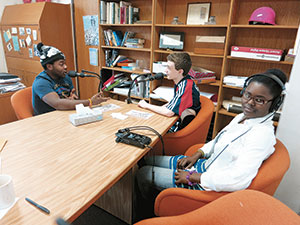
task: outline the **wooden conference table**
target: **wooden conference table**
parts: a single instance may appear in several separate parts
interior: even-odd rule
[[[137,163],[139,159],[147,153],[150,149],[143,149],[115,142],[115,133],[122,128],[139,125],[150,126],[163,135],[176,120],[176,117],[169,118],[154,114],[149,120],[130,116],[124,120],[115,119],[110,114],[114,112],[125,113],[133,109],[148,112],[135,105],[113,100],[109,100],[106,104],[115,104],[122,107],[111,111],[104,112],[102,121],[92,123],[75,127],[69,121],[69,115],[75,111],[56,111],[27,119],[14,122],[0,126],[0,136],[8,140],[1,154],[2,162],[2,174],[8,174],[12,176],[16,195],[19,199],[12,209],[0,220],[0,224],[15,224],[20,225],[31,224],[55,224],[55,219],[59,216],[71,221],[75,219],[82,213]],[[46,207],[51,211],[50,215],[45,214],[25,201],[25,196]],[[160,139],[150,131],[134,131],[152,137],[152,145]]]

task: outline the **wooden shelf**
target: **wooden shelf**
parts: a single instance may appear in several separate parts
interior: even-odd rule
[[[126,47],[114,46],[108,46],[102,45],[101,48],[114,49],[126,50],[131,51],[138,51],[151,52],[151,49],[147,48],[130,48]]]
[[[227,28],[227,25],[188,25],[182,24],[178,25],[170,24],[155,24],[156,27],[172,27],[187,28]]]
[[[150,27],[152,26],[152,22],[151,24],[99,24],[100,26],[107,27]]]
[[[190,56],[201,57],[216,58],[223,58],[223,56],[219,55],[212,55],[198,54],[191,52],[186,51]],[[181,51],[165,50],[154,50],[155,53],[170,54],[176,52],[181,52]]]
[[[297,29],[300,27],[296,26],[292,26],[280,25],[273,25],[275,26],[271,25],[246,25],[232,24],[231,27],[233,28],[237,28],[254,29]]]
[[[268,60],[256,59],[245,58],[239,57],[227,56],[227,59],[234,60],[250,61],[256,62],[269,63],[278,64],[287,65],[291,65],[292,67],[293,63],[294,62],[280,61],[272,61]]]
[[[103,67],[105,66],[101,67],[104,69],[116,71],[127,73],[142,74],[146,74],[146,72],[139,70],[127,70],[117,67]]]
[[[217,112],[220,114],[228,116],[235,117],[237,114],[236,113],[228,112],[226,109],[222,108]]]

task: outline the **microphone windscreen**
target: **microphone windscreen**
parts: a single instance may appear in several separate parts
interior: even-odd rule
[[[76,77],[77,73],[76,71],[69,71],[68,74],[70,77]]]
[[[162,73],[158,73],[154,75],[154,79],[156,80],[160,80],[164,78],[165,75]]]

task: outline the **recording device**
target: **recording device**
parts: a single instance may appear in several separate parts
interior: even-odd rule
[[[81,78],[88,77],[98,77],[94,75],[89,75],[82,72],[81,73],[74,71],[69,71],[68,74],[70,77],[83,77]]]
[[[144,135],[142,135],[125,130],[120,130],[114,135],[116,135],[116,139],[115,140],[118,144],[119,142],[135,146],[143,149],[144,148],[151,143],[152,139]]]

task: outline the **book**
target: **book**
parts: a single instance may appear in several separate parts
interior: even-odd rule
[[[144,48],[144,45],[142,44],[128,43],[126,43],[123,45],[129,48]]]
[[[122,69],[129,70],[135,70],[136,68],[136,66],[121,66]]]
[[[130,43],[143,44],[145,41],[145,39],[139,38],[127,38],[126,43]]]
[[[126,42],[128,38],[133,38],[135,36],[135,32],[130,31],[126,31],[123,37],[123,39],[121,43],[121,47],[122,45],[123,47]]]
[[[283,51],[279,49],[258,48],[252,47],[246,47],[236,46],[232,46],[231,49],[231,56],[238,57],[246,58],[259,59],[267,60],[272,61],[280,61],[282,57]]]
[[[106,2],[104,1],[100,1],[100,24],[105,24],[106,22],[107,17],[106,16]]]
[[[116,66],[118,61],[122,59],[127,58],[126,56],[122,55],[118,55],[112,63],[111,66],[112,67]]]
[[[122,41],[123,39],[123,35],[121,31],[117,30],[116,31],[112,31],[114,37],[116,42],[116,46],[121,46]]]
[[[120,67],[125,66],[136,66],[136,63],[130,62],[119,62],[118,61],[117,66],[122,66]]]

